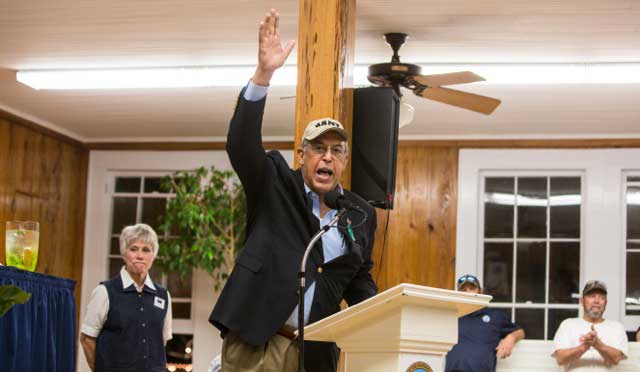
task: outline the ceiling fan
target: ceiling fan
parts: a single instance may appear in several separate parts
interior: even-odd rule
[[[397,52],[405,42],[407,37],[406,33],[384,33],[387,42],[392,48],[394,53],[390,62],[371,65],[368,69],[368,80],[375,85],[382,86],[391,86],[400,98],[402,95],[399,87],[403,87],[412,90],[417,96],[488,115],[492,113],[502,101],[497,99],[443,87],[451,85],[484,81],[485,79],[469,71],[429,75],[422,75],[420,66],[414,64],[402,63]]]

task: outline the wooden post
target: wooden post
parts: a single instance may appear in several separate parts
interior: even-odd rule
[[[324,117],[331,117],[339,120],[350,134],[352,125],[353,79],[353,61],[355,41],[355,0],[300,0],[298,43],[298,75],[297,82],[294,150],[299,148],[304,130],[309,121]],[[348,164],[343,177],[342,184],[349,188],[350,180],[350,164]],[[298,167],[298,160],[296,155],[294,166]]]

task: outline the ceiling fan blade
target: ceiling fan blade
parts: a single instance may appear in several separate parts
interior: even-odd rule
[[[421,91],[416,91],[416,94],[425,98],[466,109],[489,115],[500,105],[501,101],[493,98],[442,87],[436,87],[432,88],[427,88]]]
[[[430,87],[436,87],[448,85],[463,84],[481,81],[484,81],[485,79],[478,75],[472,72],[468,71],[464,71],[458,72],[439,74],[427,75],[418,75],[413,77],[413,79],[420,84]]]

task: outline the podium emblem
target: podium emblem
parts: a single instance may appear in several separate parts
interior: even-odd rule
[[[407,372],[433,372],[432,368],[426,363],[421,361],[414,363],[410,365],[406,371]]]

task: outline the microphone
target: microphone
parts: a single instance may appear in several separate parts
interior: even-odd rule
[[[299,283],[298,288],[298,347],[299,349],[298,372],[305,372],[304,365],[304,307],[304,298],[306,286],[306,264],[311,251],[315,245],[315,244],[323,235],[329,231],[330,227],[335,226],[343,215],[346,213],[346,209],[339,210],[329,223],[321,228],[312,238],[305,250],[300,266],[298,274],[298,279]]]
[[[327,206],[332,209],[340,210],[342,209],[359,211],[360,212],[364,212],[359,206],[349,200],[336,190],[332,190],[327,192],[324,197],[324,201]]]

